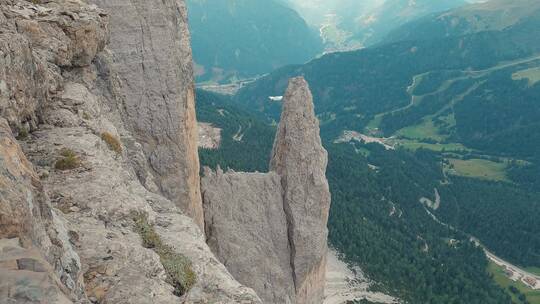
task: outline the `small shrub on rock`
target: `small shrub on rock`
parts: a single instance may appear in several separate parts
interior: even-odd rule
[[[146,248],[154,250],[158,255],[167,275],[169,284],[173,285],[175,295],[181,296],[188,292],[195,283],[197,278],[195,272],[193,271],[191,261],[183,255],[175,252],[170,246],[164,244],[152,225],[148,223],[147,215],[142,213],[134,214],[135,229],[142,239],[143,245]]]
[[[103,132],[101,135],[101,139],[106,142],[108,146],[110,149],[118,154],[121,154],[122,152],[122,146],[120,140],[110,133],[108,132]]]
[[[67,170],[71,170],[80,167],[81,163],[80,159],[74,151],[70,149],[65,148],[60,151],[60,156],[57,160],[55,164],[55,169],[63,171]]]
[[[155,249],[163,246],[162,242],[159,236],[155,231],[154,227],[148,223],[147,215],[142,213],[134,214],[135,227],[137,232],[141,238],[143,243],[143,247],[150,249]]]
[[[24,140],[28,138],[29,134],[28,130],[26,128],[22,128],[19,132],[17,137],[15,138],[18,140]]]

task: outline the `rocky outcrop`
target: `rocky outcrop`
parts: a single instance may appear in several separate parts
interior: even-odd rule
[[[4,244],[0,257],[3,278],[0,293],[4,295],[1,301],[23,303],[42,301],[53,303],[63,303],[68,300],[84,302],[86,298],[83,291],[82,266],[79,257],[72,246],[71,239],[64,220],[52,207],[39,175],[27,159],[13,133],[20,139],[27,137],[29,132],[37,129],[43,113],[42,109],[54,101],[58,92],[62,90],[63,82],[62,71],[88,65],[98,52],[102,50],[107,40],[107,18],[99,9],[76,2],[50,2],[43,6],[24,1],[5,1],[0,1],[0,201],[0,242]],[[16,285],[24,281],[25,286]]]
[[[81,276],[81,263],[71,244],[64,222],[51,207],[49,199],[38,176],[33,167],[24,154],[5,119],[0,118],[0,296],[0,303],[38,303],[42,301],[49,303],[64,303],[71,300],[83,301],[84,297]]]
[[[182,1],[103,1],[104,9],[75,0],[25,1],[21,0],[0,0],[0,303],[261,303],[254,291],[237,282],[211,252],[200,229],[202,209],[198,193],[199,181],[189,41]],[[196,278],[190,289],[178,294],[169,273],[172,265],[165,265],[159,254],[146,246],[133,218],[143,213],[170,255],[186,257]],[[110,47],[108,29],[112,30]]]
[[[106,11],[110,16],[111,37],[109,47],[112,53],[112,66],[120,84],[116,92],[121,98],[124,113],[122,117],[127,129],[132,133],[135,141],[141,144],[145,159],[134,156],[138,176],[151,191],[158,189],[161,193],[174,202],[202,228],[203,216],[199,184],[199,165],[197,147],[197,130],[195,108],[192,58],[187,20],[187,14],[184,1],[174,0],[88,0]],[[134,154],[135,149],[127,149]]]
[[[149,191],[141,185],[125,152],[118,153],[111,150],[100,135],[103,129],[112,134],[116,133],[114,113],[83,121],[80,126],[62,128],[42,126],[24,142],[26,152],[35,164],[40,164],[40,170],[48,172],[48,176],[43,182],[54,206],[62,212],[82,263],[86,296],[98,303],[173,303],[181,301],[185,303],[204,303],[208,302],[237,303],[241,299],[249,303],[259,303],[253,291],[240,285],[214,256],[205,243],[205,237],[192,219],[182,214],[170,200]],[[143,247],[140,237],[133,227],[133,214],[147,213],[150,224],[154,225],[159,236],[165,244],[191,261],[197,280],[191,290],[180,299],[174,295],[159,257],[154,251]],[[61,171],[54,169],[54,162],[63,149],[71,150],[80,157],[81,166],[72,170]]]
[[[351,266],[342,260],[342,255],[334,249],[329,249],[327,257],[327,267],[325,293],[325,297],[324,304],[334,304],[355,303],[365,301],[369,303],[390,304],[395,304],[400,303],[396,298],[381,292],[373,291],[375,283],[366,278],[362,270],[357,266]]]
[[[297,296],[297,303],[322,303],[324,292],[327,243],[327,223],[330,205],[330,195],[328,183],[325,175],[327,164],[327,152],[322,146],[319,130],[319,123],[315,115],[312,96],[307,83],[303,78],[298,77],[290,80],[283,104],[282,114],[277,133],[270,163],[270,170],[277,172],[281,177],[284,194],[284,208],[287,219],[291,249],[291,263],[294,270],[294,280]]]
[[[319,133],[319,124],[314,113],[312,97],[307,84],[303,78],[295,78],[290,81],[284,101],[282,115],[275,141],[270,167],[271,173],[238,173],[206,170],[201,184],[208,242],[212,250],[231,272],[236,279],[255,290],[265,303],[299,303],[314,304],[323,302],[325,281],[327,245],[327,223],[330,204],[330,193],[325,174],[327,163],[327,154],[322,145]]]
[[[198,147],[200,148],[214,150],[219,149],[221,142],[221,133],[222,129],[213,126],[212,124],[208,123],[199,122],[198,125],[198,134],[199,132]]]
[[[201,187],[204,191],[204,199],[207,242],[212,250],[222,261],[237,280],[253,288],[265,303],[294,303],[295,293],[292,277],[289,242],[287,234],[287,224],[283,206],[283,201],[280,177],[274,173],[238,173],[231,171],[225,173],[219,168],[216,173],[206,168]]]
[[[62,82],[61,69],[89,65],[99,50],[103,49],[107,41],[108,27],[107,17],[104,13],[95,7],[87,6],[75,1],[52,1],[43,6],[24,1],[2,0],[0,4],[0,112],[1,116],[6,119],[16,133],[25,133],[37,127],[39,111],[46,101],[51,99],[55,92],[61,89]]]

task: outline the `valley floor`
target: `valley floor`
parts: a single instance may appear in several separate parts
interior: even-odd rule
[[[536,290],[540,290],[540,276],[534,274],[520,268],[498,257],[490,252],[486,249],[484,249],[486,255],[490,261],[503,268],[506,276],[510,279],[515,282],[521,282],[531,289]]]
[[[254,82],[259,79],[266,75],[261,75],[263,76],[259,76],[251,78],[243,79],[224,84],[220,84],[213,82],[196,83],[196,87],[199,89],[202,89],[206,91],[212,92],[225,95],[233,95],[237,93],[240,89],[249,84]]]
[[[480,240],[473,236],[470,236],[471,241],[482,248],[486,256],[492,265],[495,265],[501,269],[504,277],[516,283],[521,284],[528,290],[537,291],[535,290],[540,290],[540,276],[536,274],[523,269],[515,265],[508,262],[489,251],[480,241]],[[426,211],[435,221],[444,226],[448,227],[453,230],[457,229],[439,220],[428,208],[424,206]]]

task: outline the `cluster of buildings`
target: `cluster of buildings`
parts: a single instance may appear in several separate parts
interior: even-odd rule
[[[506,265],[502,265],[504,269],[505,274],[512,280],[515,281],[520,281],[522,282],[530,288],[536,290],[540,289],[540,278],[531,276],[523,273],[523,272],[513,268]]]

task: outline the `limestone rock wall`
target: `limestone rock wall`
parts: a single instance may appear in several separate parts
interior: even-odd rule
[[[202,180],[203,198],[205,214],[207,243],[238,281],[255,289],[257,293],[265,303],[294,303],[295,293],[292,277],[289,242],[287,234],[287,224],[283,206],[282,191],[280,177],[274,173],[238,173],[231,171],[225,173],[219,168],[216,173],[207,169]]]
[[[61,90],[62,82],[61,69],[88,65],[98,52],[104,48],[108,38],[108,20],[106,15],[95,7],[91,7],[72,1],[55,1],[49,2],[45,5],[34,5],[30,2],[10,0],[0,0],[0,115],[5,118],[16,133],[26,133],[36,128],[38,123],[39,109],[57,92]]]
[[[17,141],[13,136],[7,120],[0,118],[0,303],[37,303],[41,301],[52,303],[70,303],[73,299],[81,302],[85,300],[83,289],[81,262],[73,247],[63,221],[52,208],[48,197],[39,178],[32,165],[27,159]]]
[[[1,302],[31,303],[39,300],[52,303],[70,301],[84,302],[87,298],[84,294],[81,262],[74,248],[64,220],[52,206],[39,174],[28,160],[15,136],[21,139],[27,138],[29,132],[36,130],[43,119],[42,110],[56,98],[56,94],[62,90],[63,83],[62,70],[76,68],[89,64],[96,54],[103,49],[107,40],[107,18],[99,9],[74,2],[50,2],[43,6],[24,1],[1,0],[0,5],[0,226],[0,242],[3,248],[0,254],[1,282],[0,286]],[[26,282],[22,287],[19,282]]]
[[[297,303],[314,304],[323,302],[325,281],[327,245],[327,225],[330,203],[330,193],[325,174],[327,163],[327,153],[322,146],[319,134],[319,124],[314,113],[312,97],[307,82],[302,78],[295,78],[290,81],[284,100],[282,115],[275,141],[270,167],[271,173],[238,173],[206,170],[201,184],[208,242],[212,250],[238,280],[255,290],[265,303]]]
[[[106,11],[110,16],[111,37],[109,46],[112,56],[111,65],[120,81],[116,92],[122,101],[123,120],[136,141],[141,144],[145,159],[135,163],[138,175],[150,191],[158,190],[171,200],[202,227],[203,217],[199,183],[199,166],[197,144],[197,128],[196,124],[192,59],[186,8],[183,0],[88,0]],[[136,149],[128,147],[132,154]]]

